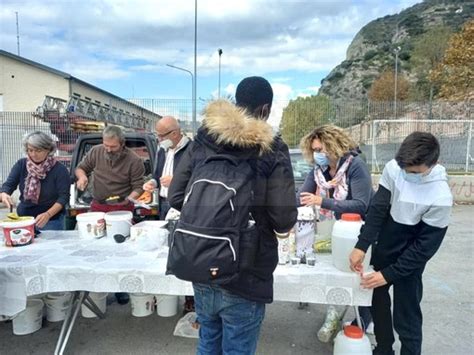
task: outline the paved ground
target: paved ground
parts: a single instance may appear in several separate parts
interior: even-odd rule
[[[474,353],[474,272],[473,268],[474,250],[473,246],[474,214],[474,206],[455,206],[452,223],[441,249],[428,266],[424,275],[424,298],[423,302],[424,318],[424,354],[450,354],[461,355]],[[80,319],[73,331],[66,353],[75,354],[193,354],[197,342],[193,339],[179,338],[172,335],[174,327],[179,317],[161,318],[155,315],[144,318],[135,318],[130,315],[130,306],[109,305],[106,320]],[[307,309],[299,310],[295,303],[277,302],[268,307],[258,347],[258,354],[332,354],[332,346],[318,342],[316,333],[324,318],[325,306],[311,304]],[[23,336],[13,336],[10,323],[0,323],[0,354],[52,354],[61,325],[44,321],[43,328],[34,334]],[[0,209],[0,218],[6,211]]]

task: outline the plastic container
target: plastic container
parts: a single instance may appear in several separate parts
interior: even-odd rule
[[[107,297],[108,293],[101,293],[89,292],[89,296],[103,314],[104,313],[106,312],[107,302]],[[93,318],[98,316],[93,312],[86,306],[83,303],[81,306],[81,313],[82,317],[87,318]]]
[[[137,240],[141,238],[153,238],[159,240],[158,244],[165,246],[167,243],[167,237],[168,233],[163,233],[163,231],[168,231],[165,228],[169,221],[143,221],[130,227],[130,240],[133,241]]]
[[[130,236],[130,229],[132,225],[132,220],[133,216],[132,212],[128,211],[115,211],[113,212],[107,212],[105,215],[105,219],[107,234],[108,237],[112,237],[117,234],[123,235],[125,237]]]
[[[360,215],[347,213],[346,214],[342,214],[341,219],[335,222],[332,232],[332,257],[334,266],[338,269],[345,272],[350,272],[349,256],[358,240],[358,238],[363,222]],[[371,248],[369,248],[365,256],[363,266],[364,264],[364,271],[369,269],[371,254]]]
[[[34,230],[35,224],[35,220],[32,216],[28,220],[23,219],[16,222],[1,222],[0,225],[3,229],[4,238],[6,246],[16,247],[20,246],[24,246],[33,243],[35,234]]]
[[[28,299],[26,309],[19,313],[12,321],[13,331],[14,335],[24,335],[33,333],[42,328],[43,310],[44,302],[40,299]]]
[[[150,315],[154,313],[155,307],[155,300],[154,295],[150,294],[137,293],[135,294],[130,294],[131,304],[131,311],[133,316],[138,317],[145,317]]]
[[[78,229],[80,237],[90,239],[97,238],[101,238],[105,236],[105,218],[104,220],[105,213],[101,212],[89,212],[77,215],[76,219],[77,221]]]
[[[353,325],[349,325],[339,332],[336,337],[334,343],[334,355],[345,355],[349,354],[366,355],[372,355],[372,352],[370,340],[368,338],[359,327]]]
[[[171,317],[175,316],[178,312],[178,302],[179,298],[178,296],[170,295],[156,295],[156,308],[158,316],[165,317]]]
[[[66,292],[64,293],[51,293],[47,295],[47,296],[43,298],[44,302],[46,305],[46,317],[49,322],[57,322],[62,321],[65,319],[68,310],[71,304],[71,292]]]
[[[302,258],[305,254],[313,251],[313,246],[315,238],[315,213],[312,207],[298,207],[298,213],[297,222],[295,226],[296,255]]]

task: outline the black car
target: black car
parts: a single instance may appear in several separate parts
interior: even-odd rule
[[[289,149],[293,172],[295,183],[295,187],[297,191],[303,184],[309,172],[311,171],[312,167],[304,158],[302,154],[301,149]]]

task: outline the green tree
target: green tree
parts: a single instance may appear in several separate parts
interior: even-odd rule
[[[290,101],[287,107],[283,110],[282,119],[280,123],[280,130],[283,140],[291,147],[297,147],[302,137],[308,133],[317,126],[331,122],[334,117],[334,108],[329,99],[325,96],[321,95],[316,96],[302,97]]]
[[[417,39],[414,43],[414,47],[410,61],[412,63],[413,71],[417,78],[417,80],[412,87],[409,95],[412,100],[421,100],[432,99],[439,89],[439,84],[435,81],[430,79],[429,75],[432,70],[442,62],[443,58],[450,38],[452,34],[452,30],[446,26],[438,26],[432,28]]]

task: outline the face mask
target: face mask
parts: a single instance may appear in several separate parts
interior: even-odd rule
[[[329,165],[329,160],[326,154],[325,153],[315,152],[313,153],[313,157],[317,165],[321,167],[324,167]]]
[[[422,181],[423,175],[424,177],[423,173],[407,173],[403,168],[402,171],[402,175],[405,180],[406,181],[412,183],[418,184]]]
[[[167,139],[160,142],[160,148],[161,146],[164,150],[168,150],[173,144],[173,142],[169,139]]]

